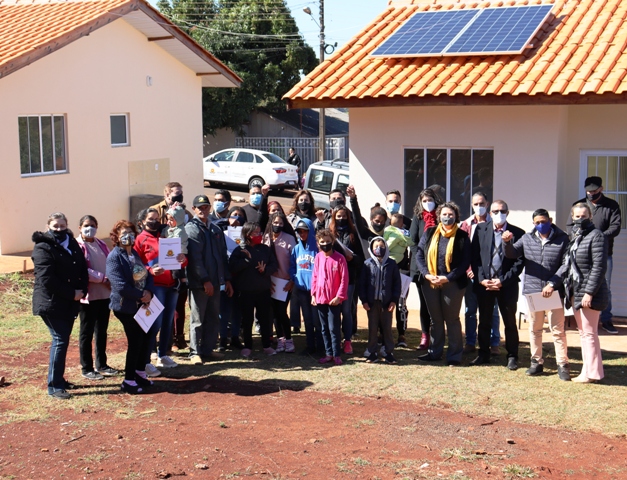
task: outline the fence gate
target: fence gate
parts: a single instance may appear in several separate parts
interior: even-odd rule
[[[318,160],[319,138],[279,137],[236,137],[236,147],[241,148],[248,148],[262,150],[271,152],[286,160],[289,158],[289,148],[293,147],[302,160],[302,168],[303,175],[310,165]],[[346,137],[338,137],[328,138],[325,138],[325,159],[348,158],[348,148]]]

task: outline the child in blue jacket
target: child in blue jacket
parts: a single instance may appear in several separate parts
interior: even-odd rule
[[[401,293],[401,281],[399,268],[395,261],[389,257],[389,252],[384,237],[377,236],[370,241],[368,250],[371,256],[365,263],[360,275],[359,292],[359,297],[368,317],[368,350],[370,354],[367,361],[372,363],[377,361],[377,345],[378,331],[382,331],[386,355],[385,362],[391,364],[397,364],[393,354],[394,343],[392,333],[392,317]]]

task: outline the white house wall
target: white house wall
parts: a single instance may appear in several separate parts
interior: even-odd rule
[[[0,175],[3,179],[0,242],[2,254],[32,249],[31,235],[34,230],[44,228],[46,218],[51,212],[62,211],[68,216],[70,227],[76,230],[79,216],[92,213],[100,222],[99,236],[106,236],[114,221],[129,216],[129,194],[162,193],[163,185],[169,181],[179,181],[184,185],[187,200],[203,191],[202,161],[201,79],[158,46],[121,19],[116,21],[0,80]],[[21,178],[17,116],[48,114],[66,114],[68,174]],[[130,146],[113,148],[110,144],[110,113],[130,113]],[[147,77],[151,77],[151,86],[147,86]]]

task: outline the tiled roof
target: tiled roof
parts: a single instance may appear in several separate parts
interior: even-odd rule
[[[151,28],[169,36],[157,40],[180,42],[186,45],[196,56],[195,62],[186,58],[189,67],[199,64],[205,65],[205,69],[215,73],[202,73],[202,75],[223,75],[230,86],[238,86],[241,79],[213,56],[204,50],[183,32],[143,0],[0,0],[0,79],[115,20],[126,17],[131,24],[145,27],[145,34]],[[150,21],[153,27],[146,27],[147,23],[137,22],[137,12],[142,12]],[[167,46],[161,45],[167,50]]]
[[[473,103],[486,104],[547,103],[591,103],[607,101],[627,101],[627,0],[516,0],[492,2],[473,2],[409,0],[392,5],[339,51],[326,60],[287,93],[285,97],[292,108],[346,106]],[[551,15],[532,40],[533,47],[518,55],[467,56],[405,58],[382,58],[369,55],[412,14],[418,11],[496,7],[534,4],[554,4]]]

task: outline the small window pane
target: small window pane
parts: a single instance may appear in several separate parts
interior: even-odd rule
[[[341,174],[339,176],[338,174],[337,184],[336,188],[341,189],[345,194],[349,184],[350,184],[348,175]]]
[[[241,163],[253,163],[254,159],[254,155],[252,153],[246,152],[240,152],[237,157],[236,162]]]
[[[255,163],[259,164],[263,163],[264,160],[259,156],[257,155],[255,155]]]
[[[41,116],[41,137],[42,135],[41,143],[42,147],[43,169],[44,172],[54,172],[53,155],[52,123],[52,118],[48,116]]]
[[[54,116],[54,144],[55,166],[56,171],[63,171],[67,170],[66,159],[65,139],[64,118],[63,116]]]
[[[602,178],[602,182],[604,186],[605,185],[607,180],[607,157],[605,156],[600,156],[598,157],[597,158],[597,173],[596,175]]]
[[[619,204],[621,211],[621,228],[623,229],[627,228],[627,215],[623,212],[627,212],[627,194],[621,194],[617,195],[617,201]]]
[[[406,215],[411,217],[413,213],[413,209],[418,199],[420,192],[425,188],[424,161],[424,149],[408,149],[404,150],[405,160],[405,186],[403,208]]]
[[[490,202],[494,200],[493,195],[494,154],[494,150],[473,150],[473,193],[481,192],[485,194]]]
[[[443,196],[446,191],[447,181],[447,149],[427,149],[427,187],[437,185],[441,187],[440,191],[442,192]]]
[[[110,115],[111,131],[111,145],[116,145],[121,146],[128,145],[127,130],[127,115]]]
[[[587,177],[594,176],[598,175],[597,174],[597,168],[596,170],[597,164],[597,157],[595,156],[588,156],[587,169]]]
[[[608,156],[608,170],[606,183],[605,188],[610,191],[616,191],[617,185],[617,180],[618,156]]]
[[[461,215],[463,220],[470,215],[472,188],[471,161],[471,150],[468,149],[464,150],[451,149],[451,172],[450,185],[451,187],[450,200],[454,202],[459,206]]]
[[[310,172],[310,177],[308,186],[309,188],[328,193],[332,190],[333,173],[332,172],[313,169]]]
[[[619,174],[618,187],[618,191],[623,191],[623,192],[627,191],[627,157],[621,156],[619,159]]]
[[[18,117],[19,136],[20,156],[20,164],[21,174],[27,174],[31,173],[30,170],[29,143],[28,126],[28,119],[25,117]]]
[[[39,117],[28,117],[29,133],[30,157],[30,169],[31,173],[37,173],[41,172],[40,142]]]

